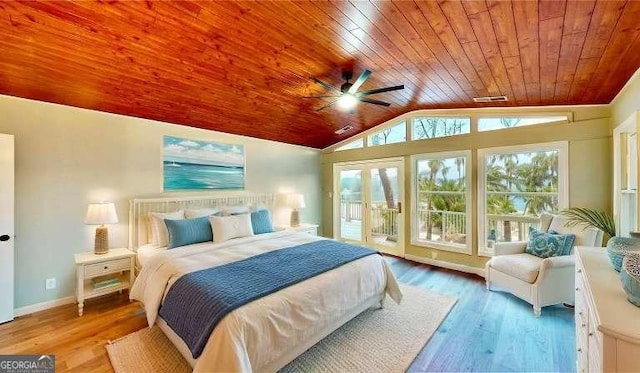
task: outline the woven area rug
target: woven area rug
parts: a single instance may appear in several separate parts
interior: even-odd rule
[[[328,336],[282,369],[281,372],[404,372],[409,366],[445,318],[456,302],[454,298],[407,285],[400,285],[404,296],[402,303],[398,305],[388,298],[384,308],[367,310]],[[158,327],[144,329],[117,340],[106,346],[115,373],[144,372],[162,372],[175,373],[190,372],[191,368]]]

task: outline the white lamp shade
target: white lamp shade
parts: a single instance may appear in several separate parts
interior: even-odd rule
[[[118,223],[118,218],[116,212],[114,203],[93,203],[88,205],[87,213],[85,219],[85,224],[92,225],[113,224]]]
[[[289,208],[296,209],[304,208],[306,207],[304,197],[302,194],[296,193],[292,193],[287,196],[287,205]]]

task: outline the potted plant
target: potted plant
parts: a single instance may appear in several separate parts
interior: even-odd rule
[[[560,214],[568,218],[566,225],[569,227],[580,226],[581,224],[585,228],[590,227],[594,227],[604,232],[607,237],[602,241],[605,242],[611,238],[616,236],[616,229],[615,222],[612,216],[603,211],[589,208],[573,207],[572,208],[566,209],[560,212]]]
[[[612,216],[605,212],[598,210],[587,208],[573,207],[560,212],[560,214],[568,218],[566,225],[570,227],[581,225],[585,227],[594,227],[603,231],[608,237],[608,241],[606,241],[607,253],[611,263],[615,270],[620,272],[624,256],[624,254],[630,251],[636,251],[640,250],[640,239],[627,237],[620,237],[616,235],[616,229],[615,222]]]

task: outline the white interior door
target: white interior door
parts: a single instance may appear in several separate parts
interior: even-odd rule
[[[341,240],[365,245],[386,253],[398,256],[404,255],[403,221],[404,193],[404,176],[403,167],[404,163],[402,159],[396,160],[373,161],[360,163],[341,164],[335,166],[334,204],[334,227],[335,237]]]
[[[0,323],[13,320],[14,310],[14,135],[0,134]]]

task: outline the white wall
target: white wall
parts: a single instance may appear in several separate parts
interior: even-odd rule
[[[246,155],[245,192],[287,192],[298,191],[304,193],[307,206],[301,213],[301,221],[320,224],[321,218],[319,151],[298,146],[182,126],[0,95],[0,133],[15,134],[16,185],[15,300],[16,308],[73,295],[75,290],[74,253],[92,250],[95,226],[85,226],[83,222],[88,202],[115,201],[120,223],[109,227],[111,247],[126,247],[128,240],[128,202],[130,198],[185,195],[177,193],[162,193],[162,144],[164,135],[180,136],[194,139],[244,144]],[[57,277],[58,289],[45,291],[45,278]],[[218,192],[218,194],[239,194],[243,192]],[[216,194],[200,192],[191,194]]]
[[[613,129],[624,121],[635,112],[640,110],[640,69],[638,69],[632,76],[620,92],[619,92],[611,103],[611,128]]]

